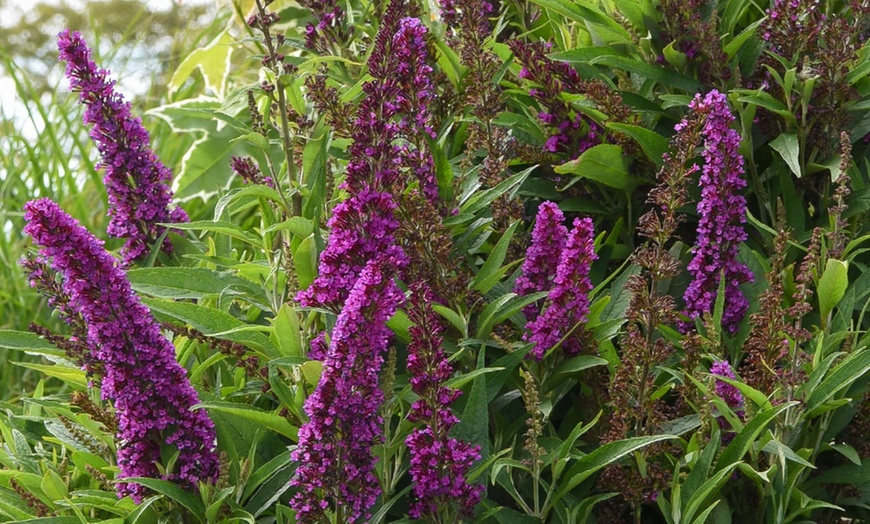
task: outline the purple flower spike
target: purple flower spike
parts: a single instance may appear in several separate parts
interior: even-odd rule
[[[565,244],[568,232],[563,223],[565,218],[557,204],[547,201],[540,205],[538,211],[530,245],[526,253],[526,257],[521,270],[521,274],[517,279],[514,286],[514,292],[521,296],[532,293],[551,289],[553,279],[556,273],[558,262]],[[532,304],[523,309],[527,320],[532,320],[537,317],[540,310],[540,304]]]
[[[384,395],[379,387],[378,376],[391,333],[386,323],[405,298],[392,277],[397,267],[394,261],[380,256],[368,263],[356,282],[336,322],[329,350],[324,361],[321,379],[315,391],[305,402],[305,411],[311,419],[299,429],[299,443],[291,458],[300,464],[290,484],[300,489],[291,501],[299,523],[322,522],[327,510],[337,511],[341,507],[348,523],[368,519],[367,513],[381,492],[375,472],[376,459],[371,449],[382,437],[383,422],[379,414]]]
[[[743,406],[744,398],[742,394],[737,388],[732,385],[720,380],[716,380],[715,389],[716,394],[724,400],[729,407],[734,408]],[[730,379],[737,379],[730,365],[727,361],[716,361],[711,367],[710,372],[711,374],[729,378]]]
[[[588,218],[577,219],[574,222],[565,247],[561,254],[554,282],[555,286],[550,292],[547,298],[547,307],[541,315],[527,325],[528,333],[525,339],[536,344],[530,353],[536,360],[541,360],[549,348],[556,344],[578,324],[586,324],[589,310],[589,293],[593,290],[589,275],[592,262],[597,259],[594,250],[594,232],[592,220]],[[577,354],[581,349],[578,336],[565,338],[561,346],[568,355]]]
[[[132,117],[130,104],[115,89],[115,82],[109,79],[109,71],[97,67],[91,58],[91,52],[80,33],[67,30],[60,33],[58,40],[61,60],[67,62],[66,74],[72,90],[79,93],[81,103],[86,106],[84,122],[93,126],[90,133],[102,156],[101,166],[107,171],[104,180],[108,195],[110,221],[106,232],[111,236],[128,239],[121,251],[124,264],[128,265],[147,254],[149,244],[155,243],[165,229],[157,223],[166,222],[184,222],[188,220],[186,213],[179,207],[170,210],[172,195],[170,187],[171,173],[160,161],[150,148],[150,138],[140,119]],[[166,251],[172,250],[168,238],[161,247]]]
[[[308,288],[297,295],[297,300],[304,306],[316,306],[328,308],[336,312],[340,311],[351,290],[368,262],[378,256],[386,253],[404,264],[405,254],[395,243],[394,233],[399,225],[393,214],[396,206],[391,195],[363,189],[359,194],[339,204],[334,210],[328,225],[331,229],[327,249],[321,253],[317,278]]]
[[[743,175],[743,159],[739,152],[740,135],[728,126],[734,119],[728,107],[725,95],[713,90],[703,98],[699,95],[689,104],[690,109],[707,114],[702,134],[705,138],[703,155],[705,162],[700,180],[701,199],[697,207],[700,217],[696,243],[692,250],[694,255],[687,268],[694,278],[684,294],[688,316],[693,319],[713,310],[721,276],[726,279],[722,325],[729,333],[735,333],[750,304],[738,286],[755,278],[747,266],[736,260],[739,246],[747,237],[742,225],[746,219],[746,200],[740,193],[746,184]]]
[[[392,2],[384,17],[369,64],[372,80],[362,85],[365,95],[357,111],[346,178],[342,187],[348,191],[350,198],[336,206],[328,225],[331,229],[326,250],[321,253],[317,277],[310,287],[297,295],[297,300],[305,307],[323,307],[338,313],[362,270],[370,260],[388,250],[393,258],[404,260],[404,253],[395,244],[395,232],[399,225],[395,217],[396,202],[393,196],[405,191],[405,181],[400,180],[403,168],[413,170],[423,193],[434,202],[438,197],[432,157],[426,141],[434,136],[427,107],[432,95],[430,76],[432,69],[426,64],[425,27],[415,18],[398,18],[401,5]],[[406,143],[400,146],[394,143],[402,137]]]
[[[441,324],[431,305],[434,296],[425,284],[417,283],[411,286],[411,306],[407,314],[414,324],[410,329],[411,340],[408,346],[408,368],[412,390],[420,397],[413,405],[408,415],[409,421],[426,423],[423,427],[414,429],[406,440],[410,453],[410,472],[414,485],[414,496],[409,513],[412,518],[436,521],[435,517],[449,510],[454,517],[469,516],[481,497],[483,486],[467,484],[466,476],[473,463],[480,458],[480,447],[449,437],[450,430],[459,421],[449,407],[462,393],[444,385],[454,371],[442,347]],[[445,518],[442,522],[451,522],[456,520]]]
[[[216,438],[213,424],[204,410],[190,410],[199,402],[198,395],[189,382],[185,370],[175,359],[175,347],[161,333],[159,325],[134,293],[123,271],[112,256],[103,248],[103,244],[49,199],[40,199],[25,204],[25,231],[40,248],[38,257],[49,264],[63,279],[61,286],[69,301],[64,310],[81,319],[87,328],[87,341],[92,359],[103,366],[102,397],[114,403],[119,423],[117,436],[120,478],[133,477],[161,478],[157,467],[161,454],[161,447],[167,444],[177,448],[179,453],[172,472],[162,478],[177,482],[195,491],[198,481],[214,481],[218,475],[219,463],[215,450]],[[120,483],[117,491],[140,502],[147,490],[138,484]]]
[[[433,203],[438,202],[438,189],[432,155],[428,148],[427,140],[437,138],[431,124],[431,118],[428,108],[433,96],[433,88],[431,80],[432,69],[427,63],[426,37],[427,29],[418,18],[405,18],[400,21],[399,28],[393,40],[393,48],[394,58],[397,62],[396,71],[400,91],[400,95],[396,102],[399,111],[403,116],[398,125],[399,130],[415,147],[402,146],[402,154],[405,166],[412,166],[423,194]]]

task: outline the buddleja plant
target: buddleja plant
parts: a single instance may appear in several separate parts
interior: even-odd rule
[[[139,120],[75,27],[59,35],[59,54],[99,155],[108,204],[107,244],[50,199],[34,199],[23,208],[20,228],[32,246],[20,263],[59,322],[0,331],[0,345],[47,360],[21,364],[43,377],[0,414],[0,517],[7,522],[44,517],[92,522],[669,522],[832,522],[867,519],[867,373],[864,191],[867,186],[867,2],[643,2],[469,0],[364,2],[255,0],[235,3],[172,76],[166,100]]]

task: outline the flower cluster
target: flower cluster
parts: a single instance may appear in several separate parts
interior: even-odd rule
[[[411,338],[408,348],[408,368],[412,390],[420,397],[412,406],[407,418],[413,422],[423,422],[425,426],[413,430],[406,440],[410,453],[410,473],[414,483],[414,498],[409,513],[412,518],[427,518],[434,520],[439,513],[456,510],[456,516],[467,516],[479,501],[483,487],[469,484],[466,479],[467,472],[480,455],[480,447],[449,437],[450,430],[459,421],[449,407],[460,395],[461,391],[445,386],[453,370],[442,348],[441,325],[431,305],[433,297],[425,284],[417,283],[411,286],[411,303],[407,314],[414,325],[409,330]],[[446,522],[455,522],[449,518]]]
[[[363,189],[360,193],[341,203],[333,211],[333,215],[328,222],[330,229],[329,241],[325,250],[321,253],[318,276],[311,285],[297,295],[297,300],[304,306],[318,306],[328,308],[336,312],[340,311],[356,281],[369,261],[385,252],[398,259],[404,259],[404,255],[395,244],[395,231],[399,224],[394,217],[395,203],[390,194]]]
[[[770,8],[766,10],[766,16],[761,23],[760,32],[762,39],[769,43],[772,51],[788,59],[795,58],[796,54],[805,51],[812,51],[818,34],[822,27],[825,15],[820,8],[818,0],[774,0]]]
[[[724,400],[729,407],[734,408],[743,406],[744,398],[742,394],[736,387],[721,380],[717,379],[715,385],[715,391],[718,396]],[[729,363],[723,360],[714,362],[710,369],[711,374],[732,379],[736,379],[734,372]]]
[[[738,70],[730,65],[728,57],[722,47],[721,38],[717,30],[718,17],[714,13],[709,13],[704,0],[663,0],[658,3],[657,9],[661,16],[663,43],[672,44],[674,48],[683,53],[687,63],[696,67],[699,79],[704,85],[724,87]],[[661,55],[659,59],[663,61],[665,56]]]
[[[578,326],[586,323],[589,310],[589,294],[593,288],[588,274],[592,263],[597,257],[594,252],[594,233],[592,220],[588,218],[574,220],[573,228],[569,234],[564,248],[561,252],[552,290],[546,299],[546,308],[543,313],[527,325],[528,333],[525,339],[536,344],[530,353],[536,360],[541,360],[549,348],[562,341],[562,347],[567,354],[577,354],[581,349],[578,337],[569,335]]]
[[[158,240],[165,229],[157,223],[188,221],[188,217],[180,207],[169,209],[173,194],[168,185],[171,180],[171,172],[157,157],[149,146],[149,135],[139,119],[132,116],[130,104],[115,89],[115,82],[109,79],[109,72],[96,66],[91,57],[91,52],[79,33],[66,30],[59,34],[60,59],[67,62],[66,74],[72,90],[79,92],[81,102],[86,106],[84,122],[93,126],[90,134],[102,156],[101,166],[106,170],[104,182],[108,193],[110,221],[107,230],[109,235],[127,240],[121,251],[124,264],[128,265],[147,254],[148,246]],[[161,247],[168,251],[172,247],[167,238]]]
[[[469,166],[479,157],[477,174],[484,189],[495,187],[507,177],[509,164],[519,156],[517,139],[509,128],[495,123],[505,110],[505,101],[500,83],[502,62],[489,44],[493,32],[489,19],[497,10],[488,0],[441,0],[442,18],[447,26],[449,44],[459,56],[460,62],[467,71],[463,81],[462,108],[467,124],[466,155],[462,165]],[[491,204],[494,231],[503,232],[514,222],[523,218],[523,205],[519,196],[502,193]],[[514,241],[510,247],[509,254],[519,256],[520,242]],[[540,150],[535,149],[525,157],[542,157]]]
[[[692,250],[693,257],[687,268],[694,278],[684,294],[688,316],[693,319],[713,309],[721,278],[725,278],[725,297],[722,324],[731,334],[736,331],[748,308],[749,304],[739,287],[743,283],[753,281],[753,275],[746,265],[736,260],[739,246],[747,237],[742,225],[746,219],[746,201],[739,191],[747,184],[743,178],[743,159],[738,150],[741,136],[728,126],[734,119],[728,107],[725,95],[714,90],[702,98],[699,94],[690,104],[690,109],[706,116],[703,130],[704,144],[703,156],[705,161],[700,179],[701,199],[697,207],[700,217],[697,240]]]
[[[392,44],[393,58],[396,62],[396,79],[399,89],[399,96],[395,101],[398,113],[403,116],[398,123],[399,135],[409,143],[401,148],[402,164],[412,170],[418,181],[422,193],[432,202],[438,202],[438,189],[433,158],[427,142],[437,137],[432,126],[432,119],[428,108],[432,101],[434,94],[431,77],[433,69],[427,64],[426,36],[427,30],[418,18],[405,18],[400,21],[399,29],[395,35]]]
[[[342,511],[348,522],[357,522],[376,501],[380,488],[374,471],[376,460],[371,449],[382,436],[382,421],[378,412],[384,396],[378,384],[378,376],[391,333],[386,323],[405,298],[391,276],[399,269],[395,261],[384,255],[371,260],[361,272],[336,322],[329,349],[323,362],[323,372],[316,390],[305,402],[305,410],[310,420],[299,429],[299,443],[291,458],[300,464],[290,484],[300,489],[291,502],[300,523],[320,522],[326,510]]]
[[[231,156],[231,168],[234,173],[241,178],[245,184],[256,184],[265,185],[272,188],[275,188],[274,182],[271,177],[265,176],[259,168],[250,157],[241,157]]]
[[[113,402],[118,415],[118,462],[121,477],[160,477],[157,466],[163,445],[174,445],[179,451],[174,467],[165,477],[195,490],[199,481],[216,479],[219,469],[218,458],[214,450],[216,439],[213,424],[204,410],[190,410],[199,402],[197,394],[187,379],[185,370],[175,359],[175,348],[161,333],[159,325],[134,293],[124,273],[98,240],[50,200],[41,199],[25,204],[25,231],[40,248],[38,257],[62,277],[62,288],[69,301],[67,310],[79,316],[87,327],[87,340],[92,358],[101,364],[104,374],[101,385],[103,398]],[[118,487],[119,494],[131,496],[140,502],[146,490],[137,484],[120,483]]]
[[[442,22],[446,24],[450,29],[456,32],[460,26],[466,26],[471,28],[483,35],[489,35],[491,32],[490,24],[488,18],[494,14],[496,10],[492,3],[486,0],[440,0]]]
[[[552,44],[542,42],[530,44],[515,39],[510,42],[511,49],[523,66],[519,74],[520,78],[535,82],[538,87],[530,89],[530,95],[544,105],[548,109],[540,111],[538,115],[542,122],[555,129],[554,133],[549,137],[544,147],[547,152],[568,154],[572,158],[576,158],[587,149],[600,143],[603,129],[595,122],[581,113],[576,111],[562,97],[562,92],[583,93],[586,89],[585,81],[581,80],[575,69],[566,63],[551,60],[546,55]]]
[[[426,29],[417,18],[399,18],[398,3],[394,2],[390,6],[375,44],[375,49],[369,59],[369,72],[374,79],[363,85],[364,97],[357,112],[353,136],[354,142],[349,149],[351,160],[348,165],[345,186],[352,195],[365,183],[383,190],[400,189],[399,178],[403,167],[413,171],[424,194],[433,202],[438,196],[434,173],[434,164],[425,141],[435,137],[427,107],[433,96],[431,81],[432,68],[426,64],[427,54],[425,41]],[[408,144],[401,147],[395,143],[398,138],[404,138]]]
[[[335,0],[302,0],[300,5],[311,10],[317,20],[317,24],[307,23],[305,30],[306,36],[305,47],[309,49],[325,49],[333,42],[339,42],[345,38],[341,25],[344,17],[344,12]]]
[[[521,274],[517,279],[514,286],[514,292],[521,297],[532,293],[551,289],[552,283],[555,276],[561,254],[564,248],[568,231],[563,224],[565,219],[564,215],[556,203],[547,201],[539,206],[530,244],[526,252],[526,257],[521,269]],[[523,309],[527,320],[531,321],[538,316],[541,304],[532,304]]]
[[[432,70],[425,63],[424,28],[416,18],[400,18],[400,2],[392,2],[389,7],[369,61],[370,74],[375,78],[362,86],[365,96],[358,109],[352,137],[354,141],[349,148],[350,161],[343,186],[350,194],[350,198],[337,206],[328,224],[331,230],[327,248],[321,255],[317,277],[310,287],[297,295],[297,299],[303,306],[318,306],[339,311],[361,270],[374,256],[389,250],[394,258],[405,259],[396,245],[395,233],[398,223],[395,218],[396,200],[394,196],[403,190],[405,184],[400,181],[403,166],[413,170],[426,197],[437,200],[437,188],[431,154],[420,146],[412,148],[395,144],[397,138],[432,134],[425,106],[430,96],[428,75]],[[395,119],[403,115],[404,119],[397,123]]]

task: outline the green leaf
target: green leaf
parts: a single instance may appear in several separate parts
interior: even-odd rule
[[[723,46],[723,50],[730,60],[740,49],[746,41],[754,35],[757,28],[765,19],[760,19],[745,28],[742,32],[733,38],[728,43]]]
[[[604,126],[610,129],[620,132],[634,139],[640,146],[649,159],[659,166],[663,165],[663,155],[668,151],[669,143],[667,138],[649,129],[639,126],[614,122],[609,122]]]
[[[490,453],[489,448],[489,418],[486,374],[478,374],[472,381],[471,389],[460,422],[455,429],[455,437],[470,443],[479,445],[481,452],[481,461],[486,461]],[[485,369],[485,352],[482,347],[478,355],[477,369]]]
[[[142,302],[154,312],[163,314],[189,324],[194,328],[207,335],[240,343],[262,352],[271,359],[277,356],[277,352],[268,337],[258,331],[244,330],[248,328],[257,329],[268,328],[268,326],[252,326],[222,311],[186,302],[175,302],[159,299],[143,297]]]
[[[161,224],[175,229],[201,231],[224,234],[229,236],[246,242],[255,247],[259,247],[263,244],[261,239],[245,230],[235,223],[227,221],[217,221],[203,220],[184,223]]]
[[[61,356],[65,353],[52,344],[35,333],[23,331],[11,330],[0,330],[0,348],[25,351],[40,354],[44,354]]]
[[[615,49],[607,46],[589,46],[585,47],[581,47],[551,54],[550,57],[555,60],[562,61],[572,64],[587,64],[594,59],[600,56],[607,55],[620,55]]]
[[[205,268],[181,267],[152,267],[128,270],[127,275],[135,291],[162,298],[181,299],[199,299],[209,295],[221,295],[227,292],[239,293],[244,292],[247,296],[256,297],[257,303],[266,305],[267,299],[261,287],[249,280],[237,276],[230,272],[221,272]]]
[[[607,364],[607,360],[602,358],[590,355],[577,355],[559,365],[553,372],[554,375],[565,374],[574,374],[586,369]]]
[[[674,48],[675,40],[668,44],[662,51],[665,59],[676,68],[682,70],[684,69],[686,62],[686,54]]]
[[[676,439],[677,437],[670,435],[658,435],[654,436],[635,437],[602,445],[591,453],[577,460],[571,467],[566,474],[567,479],[556,493],[553,499],[554,504],[558,501],[575,487],[606,466],[615,463],[638,450],[657,442]]]
[[[500,270],[512,238],[516,229],[520,222],[515,220],[503,234],[476,276],[471,286],[476,290],[485,293],[491,289],[500,279]]]
[[[626,29],[613,19],[600,11],[591,3],[578,1],[564,0],[532,0],[534,3],[552,11],[560,14],[584,26],[588,24],[594,24],[608,29],[614,37],[626,43],[631,43],[631,36]]]
[[[26,362],[12,362],[12,364],[21,367],[38,371],[48,376],[57,378],[79,389],[85,389],[88,387],[85,372],[77,367],[69,367],[61,365],[49,365]]]
[[[195,69],[199,69],[205,81],[205,88],[214,92],[219,98],[223,99],[228,74],[230,70],[233,47],[233,38],[225,30],[208,44],[191,52],[177,68],[169,82],[168,86],[170,95],[178,90],[189,77]]]
[[[771,440],[766,443],[762,449],[762,451],[778,456],[784,466],[786,459],[811,469],[817,469],[814,465],[796,453],[789,447],[782,443],[776,440]]]
[[[806,409],[810,413],[833,397],[837,392],[850,387],[857,380],[870,371],[870,349],[865,348],[861,350],[852,352],[829,373],[817,387],[813,389],[806,403]]]
[[[219,402],[218,401],[201,403],[196,405],[192,409],[204,408],[231,414],[255,423],[263,427],[267,428],[288,438],[295,442],[298,437],[298,429],[290,424],[287,419],[279,415],[260,410],[247,405],[229,402]]]
[[[758,437],[773,420],[781,413],[790,407],[799,403],[794,401],[781,404],[765,410],[761,410],[752,420],[747,423],[734,439],[722,453],[716,465],[715,471],[719,471],[741,461],[743,457]]]
[[[327,174],[326,170],[329,154],[330,134],[322,131],[317,137],[313,134],[308,140],[303,150],[303,174],[305,178],[305,184],[309,191],[303,203],[302,216],[314,223],[319,223],[319,218],[322,213],[323,203],[325,199],[326,183]]]
[[[624,191],[631,191],[637,183],[629,174],[626,168],[621,147],[613,144],[599,144],[587,150],[576,159],[555,167],[555,171],[560,174],[574,174],[580,179],[588,179]]]
[[[659,66],[655,66],[643,61],[620,56],[608,55],[603,55],[591,61],[590,64],[617,68],[686,92],[695,93],[701,88],[701,84],[695,79],[689,76]]]
[[[301,241],[299,245],[292,253],[299,289],[306,289],[315,280],[317,273],[317,251],[314,234]]]
[[[474,215],[488,207],[495,199],[504,194],[511,198],[515,195],[519,188],[530,174],[537,166],[533,166],[507,178],[489,190],[479,191],[473,191],[466,195],[466,200],[460,203],[462,213]]]
[[[264,198],[280,204],[282,202],[281,197],[277,191],[269,186],[255,184],[239,188],[234,188],[222,196],[216,203],[214,213],[215,220],[220,220],[227,211],[231,215],[244,209],[261,198]]]
[[[180,487],[176,484],[165,480],[141,477],[129,477],[123,479],[124,482],[139,484],[152,490],[182,505],[188,510],[190,515],[200,522],[205,509],[201,499],[190,492]]]
[[[694,516],[702,507],[707,500],[720,490],[723,484],[729,480],[732,472],[738,465],[735,463],[716,473],[702,484],[699,489],[692,493],[684,512],[683,516],[686,522],[696,522],[703,523],[704,519],[693,520]],[[708,506],[705,511],[712,511],[712,507]],[[715,505],[717,500],[712,503]]]
[[[770,142],[770,146],[777,151],[797,178],[801,178],[802,174],[800,163],[800,151],[798,139],[796,134],[789,134],[783,133]]]
[[[713,375],[715,379],[724,382],[737,388],[745,397],[749,399],[757,406],[765,409],[771,407],[770,401],[764,393],[739,380],[731,379],[730,378],[717,375]]]
[[[275,344],[283,356],[296,357],[302,357],[303,353],[302,334],[300,329],[298,316],[296,310],[291,307],[289,303],[285,303],[272,320],[274,331]]]
[[[823,325],[827,325],[827,317],[836,305],[844,296],[848,283],[848,262],[835,259],[828,259],[823,273],[818,284],[818,296],[819,304]]]

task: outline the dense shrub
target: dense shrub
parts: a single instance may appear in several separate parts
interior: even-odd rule
[[[362,2],[256,0],[237,4],[210,42],[191,53],[174,73],[164,104],[147,111],[152,137],[74,27],[59,35],[60,57],[96,148],[80,169],[103,171],[109,220],[104,231],[91,232],[36,189],[10,239],[30,238],[20,266],[62,322],[0,330],[0,346],[35,357],[20,364],[45,376],[8,404],[0,420],[0,520],[52,517],[61,522],[668,522],[854,522],[870,520],[870,435],[867,246],[870,185],[870,2],[773,1],[768,7],[745,1],[469,0]],[[93,234],[110,236],[117,258]]]

